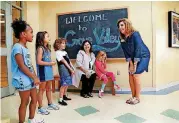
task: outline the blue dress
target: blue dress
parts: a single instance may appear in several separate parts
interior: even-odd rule
[[[16,61],[15,57],[17,54],[21,54],[23,58],[25,66],[29,68],[30,72],[35,73],[35,72],[32,65],[29,51],[27,48],[18,43],[16,43],[13,47],[11,53],[11,64],[12,78],[12,82],[13,88],[14,86],[17,90],[21,91],[25,91],[30,90],[36,87],[34,84],[33,80],[22,71],[21,70],[18,65]]]
[[[130,62],[128,61],[132,60],[132,62],[137,61],[137,65],[136,72],[133,74],[140,74],[144,72],[144,71],[148,72],[148,67],[150,59],[150,52],[148,48],[144,43],[139,33],[140,32],[134,32],[131,36],[127,37],[125,41],[123,42],[121,42],[121,44],[126,60],[126,61]]]
[[[53,71],[53,69],[51,65],[38,65],[37,63],[37,74],[41,82],[43,82],[47,81],[54,80]],[[47,62],[51,62],[51,55],[50,51],[41,46],[41,47],[43,50],[42,61]]]

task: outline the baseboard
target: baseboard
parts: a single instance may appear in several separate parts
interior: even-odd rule
[[[179,81],[173,81],[175,82],[171,82],[167,84],[164,86],[156,88],[156,91],[158,91],[169,88],[175,86],[179,85]]]
[[[179,81],[174,81],[176,82],[172,82],[164,86],[156,88],[150,87],[152,88],[148,87],[150,88],[142,88],[141,93],[141,94],[146,95],[166,95],[179,90]],[[131,92],[130,88],[122,88],[118,91],[116,91],[116,94],[131,94]],[[80,92],[80,89],[68,89],[69,92]],[[109,87],[106,89],[105,88],[105,93],[111,93],[111,91]],[[99,89],[100,88],[95,87],[93,91],[95,93],[97,93]]]
[[[176,82],[172,82],[168,84],[167,84],[164,86],[156,88],[153,87],[149,88],[151,87],[147,88],[142,88],[141,93],[143,95],[166,95],[176,91],[179,91],[179,81],[174,81]],[[116,91],[116,94],[131,94],[131,92],[130,88],[122,88],[118,91]],[[80,91],[80,89],[78,88],[74,88],[72,89],[68,89],[68,92],[75,92],[79,93]],[[94,93],[98,93],[99,87],[94,87],[93,91]],[[105,89],[105,93],[111,93],[111,89],[109,87]],[[18,95],[18,93],[15,93],[15,95]],[[59,91],[57,88],[56,91]]]

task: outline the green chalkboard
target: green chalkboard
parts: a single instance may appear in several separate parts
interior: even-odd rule
[[[128,13],[127,8],[123,8],[121,9],[103,10],[97,11],[93,11],[77,13],[68,14],[58,15],[57,19],[58,27],[58,37],[62,37],[66,39],[67,39],[67,47],[66,49],[70,58],[72,59],[76,59],[76,56],[79,50],[81,45],[84,40],[88,40],[92,42],[93,47],[92,47],[95,54],[100,50],[106,51],[107,53],[107,57],[110,58],[124,58],[124,56],[120,43],[118,28],[116,22],[117,24],[118,19],[124,18],[128,18]]]

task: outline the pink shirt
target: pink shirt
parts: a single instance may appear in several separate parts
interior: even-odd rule
[[[98,77],[100,78],[108,72],[105,70],[106,68],[106,64],[96,59],[95,62],[95,71]]]

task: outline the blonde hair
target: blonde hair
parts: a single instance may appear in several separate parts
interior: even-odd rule
[[[132,25],[131,21],[125,18],[121,18],[123,19],[119,19],[117,23],[117,27],[119,28],[119,23],[123,22],[125,25],[126,34],[129,36],[130,36],[136,31]],[[123,40],[126,38],[124,34],[122,34],[119,30],[120,34],[120,39],[124,39]]]
[[[99,51],[96,57],[97,60],[99,60],[101,56],[106,55],[107,56],[106,52],[104,51]]]

